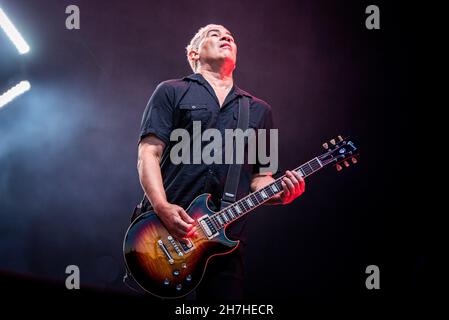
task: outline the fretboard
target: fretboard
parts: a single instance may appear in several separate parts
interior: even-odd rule
[[[270,184],[248,195],[229,206],[210,216],[210,221],[217,230],[222,228],[246,214],[265,202],[269,200],[284,190],[281,183],[285,175],[283,175]],[[323,163],[317,157],[293,170],[291,170],[298,172],[304,179],[324,167],[328,163]]]

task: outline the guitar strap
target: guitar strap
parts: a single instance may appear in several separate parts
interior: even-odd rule
[[[239,183],[242,164],[232,163],[229,167],[223,194],[221,201],[221,209],[225,208],[235,202]],[[239,100],[238,120],[237,127],[243,131],[247,130],[249,125],[249,98],[243,95]],[[235,152],[235,139],[234,142],[234,160],[236,159]]]

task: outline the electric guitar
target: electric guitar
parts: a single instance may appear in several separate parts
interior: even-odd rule
[[[209,260],[217,255],[228,254],[237,248],[239,241],[233,241],[227,238],[225,230],[228,225],[278,194],[283,190],[281,183],[282,176],[270,184],[250,194],[218,212],[211,211],[207,204],[210,194],[202,194],[192,201],[186,211],[194,220],[198,236],[185,242],[180,242],[168,232],[163,223],[153,211],[149,211],[142,214],[131,223],[124,238],[123,251],[126,266],[132,276],[141,288],[156,296],[164,298],[178,298],[186,295],[198,286],[204,274]],[[295,169],[303,178],[307,177],[328,165],[335,165],[338,171],[357,161],[355,157],[357,149],[353,142],[338,136],[338,139],[333,139],[322,145],[327,151]]]

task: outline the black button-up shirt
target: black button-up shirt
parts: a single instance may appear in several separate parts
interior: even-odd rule
[[[228,171],[228,164],[215,164],[206,164],[201,160],[201,164],[192,164],[193,150],[191,142],[190,152],[191,164],[173,164],[170,158],[170,150],[179,141],[170,141],[170,134],[174,129],[181,128],[187,130],[192,138],[193,121],[201,121],[201,133],[210,128],[215,128],[220,131],[224,148],[225,138],[224,129],[235,129],[237,125],[239,105],[239,97],[246,96],[250,98],[250,106],[249,127],[255,129],[271,129],[273,125],[271,111],[271,107],[265,102],[253,96],[234,85],[221,107],[213,89],[201,74],[193,74],[182,79],[171,80],[165,81],[158,85],[147,105],[143,115],[139,141],[152,133],[165,143],[165,147],[161,162],[161,169],[167,200],[186,209],[194,198],[203,193],[210,193],[212,201],[209,206],[216,211],[219,207]],[[248,164],[245,156],[245,163],[242,167],[237,197],[239,199],[249,193],[252,175],[258,172],[259,164]],[[243,217],[229,227],[226,233],[233,238],[242,239],[242,232],[245,218]],[[151,208],[148,200],[144,198],[144,207]],[[211,141],[203,141],[201,150]]]

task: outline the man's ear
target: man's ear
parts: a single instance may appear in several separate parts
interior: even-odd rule
[[[199,60],[199,53],[195,50],[191,50],[189,53],[189,59],[192,60]]]

